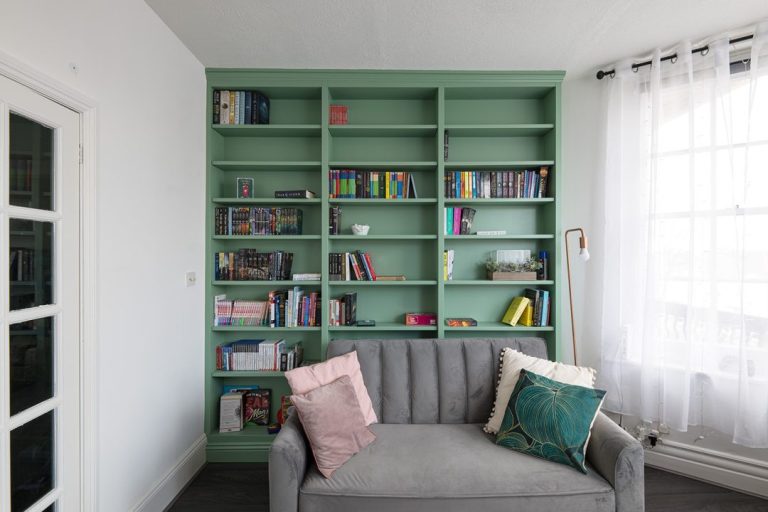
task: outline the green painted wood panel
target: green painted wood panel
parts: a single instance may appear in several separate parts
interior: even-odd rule
[[[263,427],[250,426],[240,433],[218,434],[218,399],[223,386],[256,384],[273,389],[272,421],[275,417],[281,395],[290,392],[281,372],[216,372],[215,346],[244,337],[285,338],[289,344],[302,342],[307,360],[322,360],[329,340],[340,338],[444,337],[536,335],[546,338],[552,359],[560,359],[560,292],[562,285],[560,273],[562,228],[560,219],[561,131],[560,87],[562,71],[517,72],[367,71],[209,69],[206,105],[207,146],[206,271],[205,421],[208,461],[265,461],[273,438]],[[212,327],[213,295],[225,294],[232,298],[264,299],[269,291],[293,286],[322,292],[322,318],[328,318],[328,299],[352,290],[358,294],[358,317],[376,320],[376,327],[325,326],[312,328]],[[447,171],[537,168],[551,165],[550,197],[538,199],[444,199],[444,178]],[[322,272],[321,281],[227,282],[214,280],[212,254],[218,251],[235,251],[241,248],[294,251],[294,272]],[[214,207],[240,205],[302,208],[305,228],[302,236],[215,236],[213,230]],[[415,200],[328,199],[328,170],[333,169],[412,171],[419,195]],[[483,263],[494,249],[550,250],[550,280],[533,282],[487,282]],[[259,90],[271,98],[271,125],[229,126],[211,122],[213,90]],[[512,298],[528,286],[550,290],[555,306],[551,326],[536,328],[509,327],[498,321]],[[355,250],[368,250],[379,274],[405,274],[408,281],[344,282],[328,281],[328,252]],[[471,206],[477,210],[474,229],[505,229],[508,235],[497,237],[444,235],[445,207]],[[439,325],[411,327],[402,324],[405,312],[435,312]],[[283,189],[310,189],[318,195],[312,200],[273,199],[274,191]],[[349,107],[349,125],[329,125],[328,106],[341,103]],[[255,198],[236,199],[235,178],[252,177],[255,181]],[[342,235],[328,235],[328,207],[342,206]],[[443,249],[456,250],[454,281],[442,281]],[[445,317],[473,316],[480,322],[476,328],[451,328],[444,325]],[[352,236],[350,226],[355,223],[372,226],[368,237]],[[447,129],[450,138],[448,159],[444,158],[442,140]]]

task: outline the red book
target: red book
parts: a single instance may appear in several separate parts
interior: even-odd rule
[[[374,268],[372,264],[372,260],[367,252],[363,252],[362,255],[366,262],[371,275],[371,279],[372,281],[376,281],[376,274]]]

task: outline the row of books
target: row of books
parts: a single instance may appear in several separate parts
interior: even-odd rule
[[[523,296],[515,297],[505,313],[501,321],[512,326],[518,325],[541,327],[550,325],[551,316],[550,297],[549,291],[545,290],[525,288]]]
[[[331,206],[329,209],[329,235],[336,235],[340,234],[341,228],[341,206]]]
[[[452,248],[451,250],[444,250],[443,257],[443,280],[446,281],[453,280],[453,273],[455,252]]]
[[[212,124],[236,125],[269,124],[270,101],[267,96],[257,91],[214,90],[213,95]]]
[[[450,171],[445,173],[445,198],[540,198],[547,197],[547,188],[549,168],[544,166],[537,170],[491,171]]]
[[[240,249],[235,252],[220,252],[214,253],[214,279],[218,281],[261,281],[290,280],[291,276],[293,253],[280,251],[267,252],[260,252],[256,249]]]
[[[12,281],[33,281],[35,274],[35,250],[24,248],[10,248],[10,274],[9,279]]]
[[[267,300],[248,300],[242,299],[228,300],[225,295],[215,296],[214,313],[214,326],[263,326],[272,328],[279,327],[289,327],[320,326],[320,311],[321,305],[320,294],[316,292],[307,292],[298,287],[294,287],[290,289],[270,291]]]
[[[26,157],[22,158],[17,158],[12,156],[9,160],[9,185],[11,192],[22,191],[32,191],[33,159]]]
[[[329,124],[334,125],[344,125],[348,124],[348,106],[335,104],[329,106]]]
[[[329,254],[329,279],[333,281],[375,281],[377,277],[369,252],[357,250],[352,252],[332,253]]]
[[[273,340],[259,339],[242,339],[216,346],[216,369],[222,371],[289,371],[301,365],[303,357],[303,350],[301,342],[289,347],[284,339]]]
[[[392,199],[417,198],[418,196],[412,173],[405,171],[366,171],[343,169],[330,169],[329,174],[329,198],[351,198]]]
[[[215,235],[298,235],[302,234],[303,220],[303,210],[295,208],[232,207],[215,207]]]
[[[472,224],[476,210],[468,207],[447,207],[445,210],[445,219],[444,234],[464,235],[471,234],[471,230]]]
[[[338,326],[340,325],[351,326],[356,325],[357,299],[357,292],[349,292],[339,299],[331,299],[329,302],[329,326]]]

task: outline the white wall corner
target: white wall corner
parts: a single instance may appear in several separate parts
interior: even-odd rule
[[[768,498],[768,463],[761,461],[738,456],[676,442],[664,440],[654,448],[645,451],[645,461],[647,465],[717,485],[764,498]]]
[[[165,510],[202,468],[206,460],[206,447],[207,439],[204,433],[189,447],[174,465],[149,491],[131,510],[135,512],[156,512]]]

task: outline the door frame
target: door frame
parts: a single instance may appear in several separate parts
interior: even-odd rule
[[[81,145],[80,168],[80,320],[80,397],[81,495],[82,499],[81,510],[85,512],[96,512],[98,508],[98,362],[97,255],[96,209],[97,205],[96,185],[97,153],[96,141],[98,109],[95,101],[0,50],[0,74],[29,88],[41,95],[78,113],[80,118],[80,141]]]

